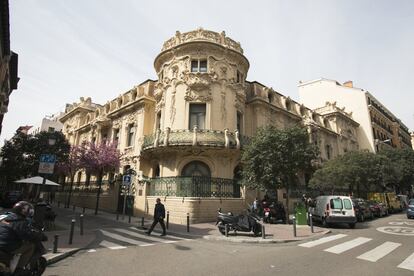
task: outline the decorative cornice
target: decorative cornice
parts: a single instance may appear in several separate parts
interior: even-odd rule
[[[199,28],[199,29],[185,33],[181,33],[177,30],[175,36],[169,39],[163,44],[162,51],[165,51],[185,43],[197,41],[205,41],[214,43],[243,54],[243,50],[241,47],[240,43],[233,40],[226,36],[225,32],[223,31],[220,33],[215,32],[206,30]]]

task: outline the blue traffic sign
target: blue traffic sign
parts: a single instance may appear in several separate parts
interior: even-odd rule
[[[131,175],[124,175],[123,178],[123,184],[125,185],[129,185],[131,182]]]
[[[56,156],[52,154],[42,154],[40,157],[40,162],[43,163],[55,163],[56,161]]]

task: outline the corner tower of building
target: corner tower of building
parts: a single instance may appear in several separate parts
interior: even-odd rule
[[[162,129],[168,127],[172,129],[192,129],[196,126],[200,129],[221,130],[228,129],[232,131],[241,128],[241,117],[244,112],[245,98],[245,80],[249,67],[249,63],[243,52],[240,43],[236,42],[225,35],[224,31],[220,33],[201,29],[184,33],[176,32],[175,36],[167,40],[164,44],[161,52],[155,59],[154,66],[159,78],[154,94],[157,104],[157,119],[156,126]]]

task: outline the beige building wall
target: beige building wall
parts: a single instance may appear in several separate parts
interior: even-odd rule
[[[346,107],[347,112],[352,112],[352,118],[360,124],[357,133],[358,141],[360,149],[367,149],[375,153],[375,144],[369,114],[368,105],[365,93],[363,89],[352,87],[350,84],[342,85],[333,80],[323,79],[318,79],[318,80],[300,83],[298,86],[300,99],[304,104],[310,108],[315,109],[325,105],[328,102],[336,102],[336,105]]]
[[[240,188],[240,199],[224,194],[222,190],[237,178],[241,151],[246,137],[253,136],[259,127],[272,125],[283,128],[301,125],[308,129],[310,142],[317,144],[321,150],[321,162],[358,147],[356,136],[358,124],[352,119],[352,115],[341,110],[333,104],[324,104],[321,110],[313,110],[260,83],[246,81],[249,65],[240,44],[229,38],[225,34],[200,29],[186,33],[179,33],[165,42],[160,54],[155,58],[154,65],[159,80],[148,80],[130,89],[104,104],[96,104],[89,98],[81,98],[79,102],[68,105],[61,119],[64,133],[72,145],[77,145],[85,141],[116,141],[122,155],[121,166],[115,174],[122,174],[127,166],[139,173],[134,181],[135,193],[135,214],[151,214],[155,198],[160,196],[171,214],[171,222],[183,222],[189,212],[192,221],[213,221],[220,206],[226,211],[241,212],[256,196],[263,197],[261,193]],[[211,177],[211,185],[203,196],[179,196],[173,193],[179,191],[184,170],[190,164],[194,165],[193,176]],[[190,125],[190,107],[196,104],[205,105],[205,113],[197,113],[200,119],[198,126]],[[109,188],[117,203],[118,184]],[[104,178],[108,183],[117,177],[108,173]],[[198,168],[199,164],[205,164],[209,170],[208,174]],[[133,132],[132,144],[128,145],[128,136]],[[78,181],[85,181],[86,175],[83,171]],[[226,193],[237,194],[237,186]],[[204,183],[193,184],[195,189]],[[115,202],[112,208],[116,209]]]

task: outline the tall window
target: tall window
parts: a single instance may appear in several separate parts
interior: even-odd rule
[[[242,83],[243,81],[243,74],[239,71],[237,69],[236,78],[236,82],[238,83]]]
[[[205,129],[205,120],[206,108],[206,104],[190,104],[189,124],[189,129],[193,129],[195,125],[197,125],[199,129]]]
[[[156,129],[161,129],[161,112],[160,110],[157,114]]]
[[[327,159],[331,159],[331,146],[329,145],[324,146],[326,147],[326,153]]]
[[[131,123],[128,127],[127,138],[127,147],[129,147],[133,146],[134,142],[135,132],[135,126],[132,124]]]
[[[191,72],[198,72],[203,73],[207,72],[207,60],[203,59],[202,60],[196,59],[191,61]]]
[[[242,114],[239,112],[237,112],[237,127],[236,125],[238,132],[239,130],[239,134],[241,134],[242,130]]]
[[[113,132],[113,141],[115,144],[119,144],[119,134],[120,130],[118,129],[114,129]]]

